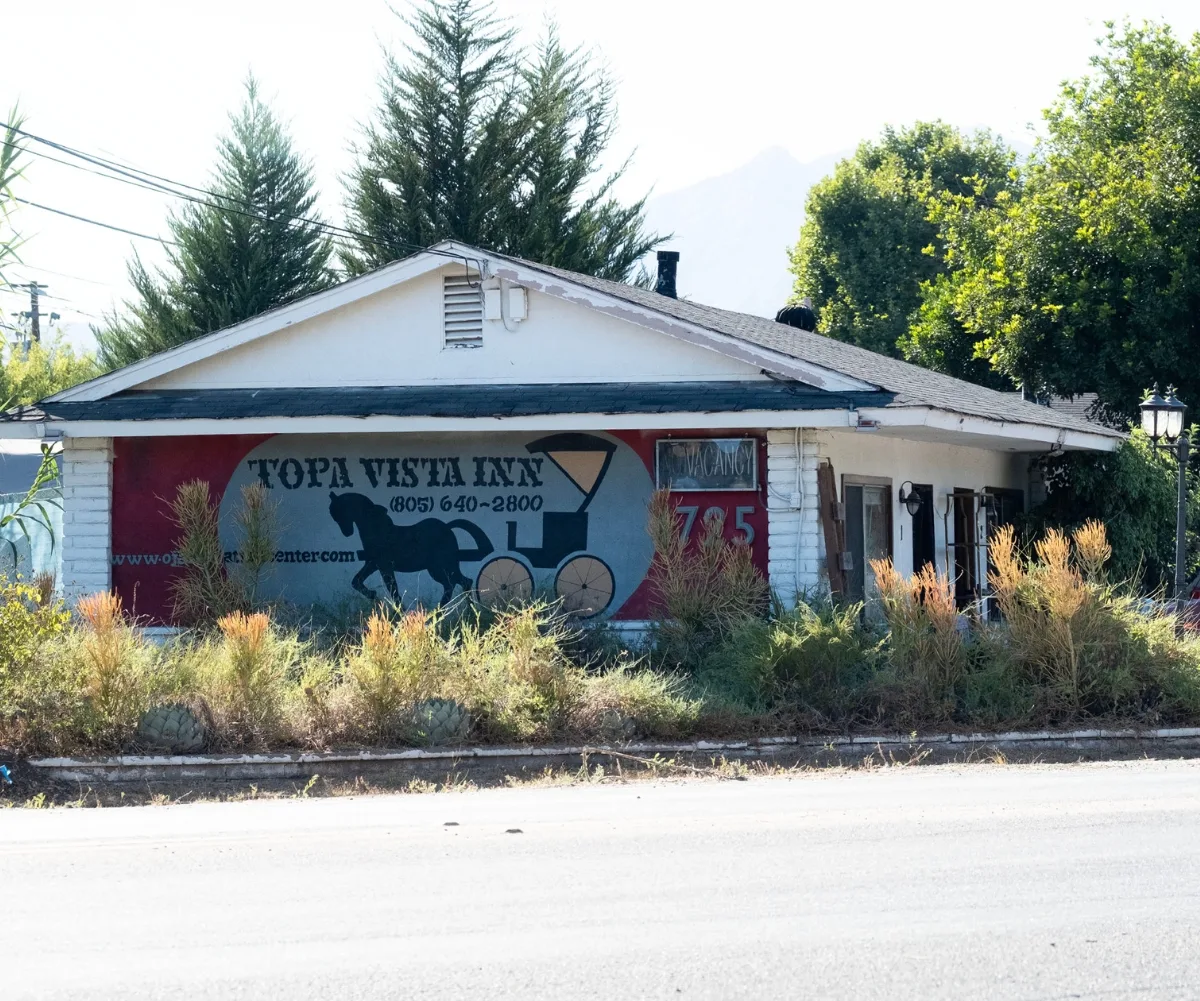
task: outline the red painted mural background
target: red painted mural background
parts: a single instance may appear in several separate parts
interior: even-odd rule
[[[178,531],[169,518],[168,505],[180,484],[199,478],[208,481],[214,501],[219,502],[229,479],[247,454],[270,435],[140,438],[119,438],[114,440],[112,551],[114,589],[138,618],[161,623],[170,620],[170,582],[177,572],[173,555]],[[743,523],[753,531],[752,549],[755,564],[765,576],[767,572],[766,456],[765,438],[757,432],[723,431],[625,431],[609,432],[637,452],[653,479],[656,441],[663,438],[752,437],[759,438],[758,489],[754,492],[680,492],[673,495],[678,506],[697,506],[699,519],[711,506],[724,509],[726,537],[745,537],[735,524],[736,507],[753,507],[750,513],[743,512]],[[645,580],[613,616],[622,619],[641,619],[650,615],[651,589]]]
[[[169,504],[180,484],[197,479],[208,481],[213,499],[219,502],[228,481],[243,457],[269,435],[120,438],[114,440],[113,482],[112,569],[113,588],[136,617],[160,623],[170,621],[170,582],[177,572],[171,560],[178,531],[169,519]]]

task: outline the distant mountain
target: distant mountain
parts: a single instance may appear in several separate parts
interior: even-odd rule
[[[808,163],[801,163],[782,147],[772,147],[734,171],[650,199],[646,206],[647,228],[675,236],[663,248],[679,250],[678,295],[731,310],[773,317],[789,296],[791,285],[786,249],[797,241],[807,191],[813,183],[827,175],[846,153],[833,154]],[[653,254],[646,267],[654,274]]]

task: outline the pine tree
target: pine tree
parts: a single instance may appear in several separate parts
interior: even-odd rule
[[[447,238],[615,280],[627,280],[640,258],[661,241],[642,230],[644,199],[624,206],[611,193],[625,166],[592,185],[614,131],[616,111],[611,80],[583,51],[563,48],[552,26],[532,56],[516,47],[514,32],[493,16],[491,5],[472,0],[427,0],[406,22],[416,36],[402,60],[389,57],[382,105],[358,152],[358,162],[347,181],[350,227],[362,234],[355,251],[342,254],[347,269],[357,274]]]
[[[317,198],[311,167],[295,152],[290,137],[260,97],[253,77],[246,83],[246,98],[240,113],[230,116],[230,133],[220,140],[212,196],[205,196],[205,204],[189,204],[167,222],[176,246],[169,251],[169,266],[152,274],[136,255],[128,269],[138,299],[127,303],[128,317],[111,317],[105,329],[95,330],[101,363],[109,367],[124,365],[248,318],[329,286],[334,279],[329,267],[332,245],[314,211]]]

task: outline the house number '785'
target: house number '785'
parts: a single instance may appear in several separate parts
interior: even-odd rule
[[[754,506],[735,506],[734,529],[743,533],[744,537],[741,541],[748,545],[754,542],[755,536],[754,528],[746,522],[746,518],[754,514]],[[688,541],[698,515],[699,505],[681,505],[676,508],[677,512],[683,514],[685,519],[681,535],[684,542]],[[727,517],[727,512],[723,507],[713,506],[706,509],[704,513],[704,520],[713,517]]]

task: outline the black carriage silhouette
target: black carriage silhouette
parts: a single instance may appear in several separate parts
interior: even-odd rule
[[[542,513],[542,544],[536,547],[518,545],[516,521],[507,521],[507,553],[496,556],[481,567],[476,582],[476,599],[487,607],[500,607],[529,600],[534,592],[533,569],[555,569],[554,594],[566,613],[586,619],[604,613],[613,599],[614,576],[606,562],[588,552],[588,508],[609,469],[617,444],[596,436],[582,433],[560,433],[541,438],[525,445],[529,453],[542,453],[585,496],[576,511],[547,511]]]

